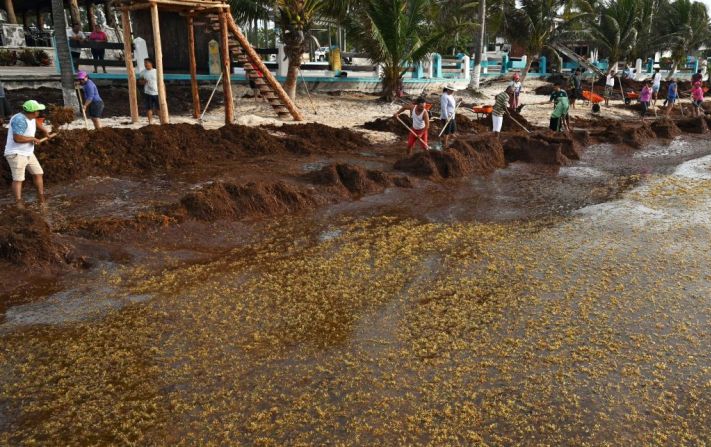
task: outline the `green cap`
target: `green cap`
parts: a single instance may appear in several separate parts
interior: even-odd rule
[[[31,113],[41,111],[46,109],[45,105],[41,104],[38,102],[34,100],[27,100],[23,105],[23,111]]]

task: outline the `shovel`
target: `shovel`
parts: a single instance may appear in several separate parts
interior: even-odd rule
[[[86,129],[89,130],[89,126],[88,121],[86,114],[86,112],[84,108],[82,96],[80,89],[78,87],[74,87],[77,94],[79,101],[80,106],[85,124]]]
[[[511,120],[528,133],[532,133],[530,131],[515,119],[512,116],[509,112],[507,108],[506,111],[506,113],[509,117]]]
[[[405,122],[401,120],[399,116],[396,116],[396,118],[401,124],[407,128],[409,132],[417,138],[425,147],[428,151],[431,150],[430,146],[426,143],[424,142],[420,136],[418,136],[416,132],[408,126]]]
[[[455,116],[458,109],[461,105],[462,103],[461,99],[455,108],[454,112],[452,115],[446,122],[439,134],[438,136],[440,139],[445,130],[451,121]]]
[[[39,140],[37,144],[41,144],[57,136],[59,134],[55,133],[53,134],[51,134]]]

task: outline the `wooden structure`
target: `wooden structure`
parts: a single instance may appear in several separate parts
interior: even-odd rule
[[[234,121],[234,108],[231,81],[231,49],[239,54],[243,51],[245,56],[245,68],[250,78],[255,80],[263,94],[281,118],[290,115],[297,121],[303,121],[303,116],[251,46],[233,19],[228,4],[223,0],[120,0],[124,35],[124,55],[128,76],[131,117],[133,122],[138,121],[136,77],[132,61],[133,57],[132,51],[129,12],[139,10],[150,9],[154,47],[154,56],[158,78],[159,116],[161,123],[169,123],[169,116],[164,79],[163,61],[160,28],[160,11],[176,12],[187,17],[188,45],[194,117],[200,117],[200,101],[198,89],[195,50],[195,40],[194,23],[195,17],[203,16],[212,22],[212,26],[220,35],[220,48],[223,83],[223,91],[225,99],[225,122],[229,124]],[[230,40],[230,32],[236,40]]]

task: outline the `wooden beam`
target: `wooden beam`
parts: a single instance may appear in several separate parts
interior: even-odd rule
[[[230,67],[231,59],[229,47],[228,29],[227,22],[227,15],[223,10],[219,11],[220,35],[220,45],[223,80],[223,89],[225,105],[225,124],[232,124],[234,120],[234,107],[231,84],[231,78]]]
[[[159,103],[159,115],[161,124],[169,124],[169,116],[166,93],[164,80],[164,76],[161,39],[159,17],[158,3],[151,3],[151,14],[153,33],[155,58],[157,74]]]
[[[289,111],[295,121],[303,121],[304,119],[300,111],[286,93],[283,88],[264,64],[261,58],[256,52],[235,22],[230,13],[225,13],[228,17],[228,26],[239,43],[252,64],[257,70],[261,71],[264,76],[265,81],[269,84],[280,99],[282,103]]]
[[[124,54],[127,72],[131,121],[134,123],[138,122],[139,118],[137,94],[137,89],[135,72],[133,64],[132,44],[130,23],[129,16],[129,10],[123,7],[121,15],[122,19]]]
[[[195,50],[195,41],[193,15],[189,15],[187,18],[188,30],[188,45],[192,95],[193,103],[193,114],[196,119],[200,117],[201,111],[201,107],[198,87]]]
[[[5,7],[8,17],[8,22],[11,24],[18,24],[17,18],[14,9],[13,0],[5,0]]]

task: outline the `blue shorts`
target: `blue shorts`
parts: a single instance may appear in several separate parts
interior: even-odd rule
[[[675,97],[667,97],[667,99],[666,99],[668,103],[674,104],[675,103],[677,98]]]
[[[92,101],[89,105],[87,112],[88,112],[88,116],[91,118],[101,118],[103,113],[104,107],[104,103],[101,101]]]

